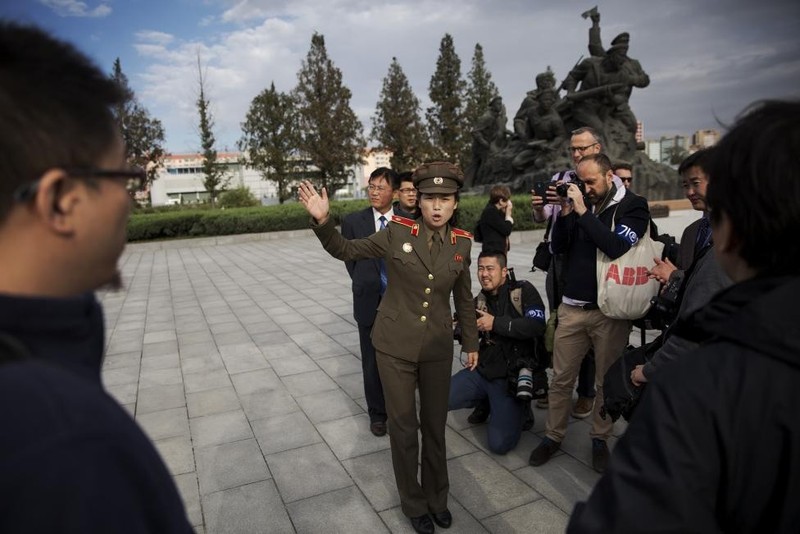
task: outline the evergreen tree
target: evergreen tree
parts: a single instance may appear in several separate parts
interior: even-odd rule
[[[467,134],[475,128],[480,117],[487,111],[490,101],[500,93],[491,78],[491,74],[486,68],[482,46],[478,42],[475,46],[471,69],[467,75],[466,102],[463,123]],[[471,155],[469,135],[466,136],[464,149],[461,156],[461,160],[466,170],[471,159]]]
[[[393,57],[387,75],[384,79],[379,101],[376,106],[376,112],[372,119],[373,125],[371,135],[382,147],[392,151],[391,164],[392,168],[399,171],[409,170],[421,163],[427,158],[430,148],[420,114],[420,103],[413,91],[406,76],[396,58]]]
[[[129,85],[127,76],[122,72],[120,61],[118,57],[114,63],[111,77],[118,85],[125,95],[125,99],[114,107],[112,111],[123,137],[126,147],[127,162],[131,166],[141,167],[147,169],[147,180],[143,187],[148,187],[157,176],[158,169],[162,166],[166,152],[164,147],[165,139],[165,133],[162,124],[158,119],[152,118],[146,108],[139,103]]]
[[[239,149],[247,152],[246,161],[254,168],[260,171],[263,179],[274,181],[278,187],[278,199],[281,204],[291,196],[291,184],[295,175],[291,156],[297,152],[298,137],[297,116],[294,102],[290,95],[276,91],[274,82],[253,99],[245,121],[242,125],[243,136],[239,142]]]
[[[351,167],[361,162],[360,154],[365,144],[362,134],[364,128],[350,106],[351,92],[342,82],[342,74],[329,58],[325,46],[324,36],[314,32],[309,52],[298,73],[298,84],[292,94],[298,106],[299,144],[300,151],[318,170],[315,178],[319,186],[326,187],[329,195],[344,186],[352,174]]]
[[[196,104],[199,115],[199,131],[203,158],[201,168],[204,175],[203,184],[209,194],[211,206],[215,207],[218,193],[226,187],[229,179],[223,165],[217,161],[217,152],[215,148],[215,138],[213,132],[213,119],[210,108],[210,101],[206,98],[205,83],[199,57],[198,55],[198,75],[199,95]]]
[[[465,89],[465,83],[461,78],[461,65],[460,60],[455,50],[452,37],[446,33],[440,44],[440,50],[435,72],[430,81],[429,90],[429,96],[433,105],[427,109],[426,114],[430,138],[433,144],[433,150],[435,158],[456,162],[463,151],[464,140],[468,135],[463,124],[463,107],[462,102]]]

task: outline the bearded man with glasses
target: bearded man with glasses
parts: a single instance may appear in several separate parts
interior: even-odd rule
[[[155,448],[130,416],[104,389],[100,379],[104,341],[103,312],[92,291],[104,285],[120,285],[118,261],[124,248],[132,192],[140,188],[144,172],[126,168],[125,147],[110,110],[123,99],[121,89],[76,49],[33,28],[0,21],[0,172],[0,407],[0,474],[0,532],[193,532],[174,482]]]

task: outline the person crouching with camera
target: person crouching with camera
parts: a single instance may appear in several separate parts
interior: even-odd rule
[[[530,402],[533,397],[546,395],[547,379],[544,371],[549,364],[543,337],[546,325],[544,304],[538,291],[527,281],[515,281],[507,266],[506,255],[500,251],[482,251],[478,258],[477,274],[482,290],[475,300],[480,343],[477,373],[464,369],[455,374],[451,379],[448,410],[476,408],[468,419],[470,423],[479,424],[488,420],[488,447],[494,454],[506,454],[517,445],[527,419],[532,417]]]

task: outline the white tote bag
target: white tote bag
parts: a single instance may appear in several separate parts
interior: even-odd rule
[[[653,258],[660,258],[665,244],[653,240],[650,236],[650,226],[648,222],[647,231],[629,251],[616,259],[612,259],[598,249],[597,254],[597,277],[598,297],[597,301],[599,308],[604,315],[616,319],[636,320],[645,316],[651,306],[650,300],[659,292],[660,284],[656,279],[649,279],[647,272],[653,264]],[[615,226],[616,208],[610,225],[613,233]]]

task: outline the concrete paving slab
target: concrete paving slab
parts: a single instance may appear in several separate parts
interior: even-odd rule
[[[281,415],[258,420],[251,423],[254,434],[260,445],[263,454],[267,455],[298,448],[322,442],[322,437],[303,412],[296,412],[285,415]]]
[[[174,476],[174,480],[184,504],[189,521],[195,528],[197,533],[198,527],[202,528],[203,524],[203,517],[196,473],[192,472]]]
[[[314,424],[363,413],[363,409],[341,390],[336,390],[326,391],[315,394],[304,396],[297,399],[298,403]]]
[[[450,490],[457,500],[476,517],[480,519],[495,515],[528,503],[540,498],[540,494],[495,462],[485,453],[479,451],[469,455],[459,457],[448,461],[448,466],[450,481]]]
[[[545,464],[537,467],[529,466],[524,467],[514,472],[516,476],[527,483],[565,513],[569,515],[574,507],[575,503],[586,498],[601,476],[593,470],[569,455],[563,454],[553,458]]]
[[[559,534],[565,531],[568,520],[568,516],[544,498],[534,502],[489,518],[484,519],[483,523],[492,534],[509,534],[521,532],[541,534]]]
[[[195,471],[195,462],[194,453],[190,438],[186,433],[178,436],[167,438],[154,442],[158,451],[164,460],[172,475],[177,475],[189,473]]]
[[[232,387],[219,388],[186,394],[186,401],[189,417],[192,418],[242,409],[236,390]]]
[[[397,490],[395,478],[392,466],[391,452],[388,448],[377,452],[360,456],[342,461],[343,465],[375,510],[379,512],[400,506],[400,499]]]
[[[202,496],[206,531],[210,534],[248,534],[259,533],[292,534],[296,532],[289,518],[288,514],[274,483],[271,479]]]
[[[150,439],[156,441],[171,437],[189,435],[188,415],[185,407],[178,408],[168,409],[145,414],[136,414],[136,420],[142,427]]]
[[[239,441],[203,448],[197,452],[197,470],[200,486],[201,495],[205,495],[219,491],[264,480],[271,478],[258,445],[255,439],[247,439]]]
[[[254,393],[261,392],[283,387],[282,383],[275,372],[273,368],[268,368],[240,373],[231,376],[234,387],[239,395],[246,395]]]
[[[182,384],[176,384],[172,385],[158,386],[140,388],[137,400],[136,409],[137,414],[145,414],[172,408],[179,408],[186,405],[186,398]]]
[[[300,408],[295,399],[281,386],[270,390],[257,392],[252,394],[239,396],[241,404],[248,418],[251,422],[265,418],[297,412]]]
[[[369,417],[366,413],[316,424],[318,430],[339,460],[343,460],[389,448],[389,436],[376,437],[369,431]]]
[[[353,481],[324,442],[290,450],[266,456],[268,465],[284,502],[289,503],[353,485]]]
[[[322,532],[337,532],[357,534],[375,534],[389,532],[376,512],[369,504],[356,487],[348,487],[289,504],[288,508],[291,519],[298,533],[316,534]]]
[[[191,434],[195,447],[199,448],[237,441],[254,437],[243,410],[232,411],[190,419]]]

